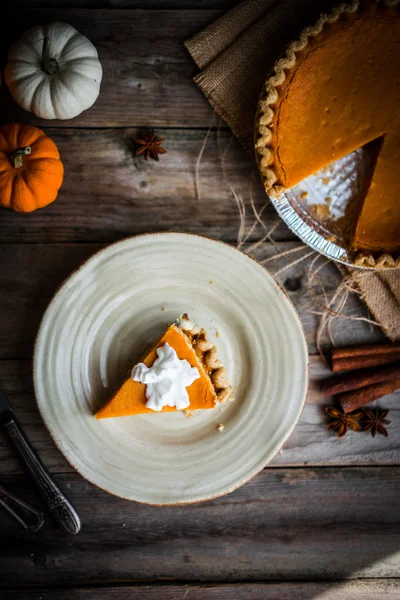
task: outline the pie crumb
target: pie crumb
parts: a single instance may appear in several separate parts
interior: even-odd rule
[[[219,424],[217,427],[218,431],[221,432],[224,430],[225,426],[223,424]]]
[[[215,283],[213,282],[215,281],[211,280],[209,281],[210,285],[213,285]]]
[[[300,198],[304,200],[305,199],[307,198],[309,194],[308,195],[308,191],[304,191],[300,194]]]
[[[215,335],[216,335],[217,338],[220,338],[221,336],[220,332],[218,330]]]
[[[161,311],[166,311],[166,308],[165,307],[161,307]]]
[[[325,219],[329,218],[330,214],[330,210],[328,204],[314,204],[310,206],[310,207],[312,211],[318,218]]]
[[[192,418],[194,415],[194,411],[188,410],[183,410],[184,413],[187,418]]]

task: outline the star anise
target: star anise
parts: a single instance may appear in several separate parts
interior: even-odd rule
[[[337,431],[337,435],[339,438],[345,435],[348,429],[348,428],[354,431],[361,431],[361,425],[359,421],[363,416],[363,411],[359,411],[350,413],[345,413],[338,409],[333,407],[326,407],[325,410],[328,415],[333,419],[328,426],[328,430],[331,429]]]
[[[378,433],[387,437],[388,433],[386,429],[386,425],[390,424],[390,421],[385,418],[389,411],[387,410],[381,410],[378,408],[374,409],[376,410],[364,408],[362,409],[363,415],[363,424],[362,431],[371,431],[372,436],[375,437],[376,433]]]
[[[157,139],[155,133],[154,129],[148,131],[143,131],[139,133],[139,137],[135,141],[137,148],[136,155],[144,154],[146,161],[149,157],[154,160],[159,161],[159,154],[163,154],[167,152],[164,148],[161,147],[162,143],[164,142],[165,138],[161,138]]]

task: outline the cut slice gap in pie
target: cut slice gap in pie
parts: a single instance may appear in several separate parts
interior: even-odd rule
[[[349,243],[353,242],[354,247],[357,247],[356,240],[357,230],[362,228],[365,217],[366,201],[371,189],[371,184],[375,177],[375,174],[378,163],[378,158],[382,150],[382,146],[384,142],[384,136],[382,135],[364,145],[363,148],[364,152],[363,169],[360,193],[354,195],[351,202],[347,204],[345,215],[342,221],[342,227],[348,227],[348,239]]]
[[[232,387],[227,379],[226,369],[219,358],[217,348],[207,337],[205,330],[194,325],[187,315],[183,315],[175,323],[170,326],[143,359],[143,365],[147,368],[151,368],[157,359],[157,350],[163,348],[167,345],[174,350],[178,359],[189,363],[190,367],[198,369],[198,376],[187,389],[189,404],[187,410],[191,412],[201,409],[212,409],[220,402],[232,399]],[[133,380],[130,375],[117,391],[95,415],[96,419],[127,416],[156,412],[145,404],[150,403],[146,389],[147,385],[139,381]],[[164,406],[160,412],[173,412],[177,410],[175,406]]]
[[[378,138],[336,161],[332,162],[293,187],[288,197],[304,220],[317,230],[320,234],[335,240],[346,248],[350,246],[354,235],[355,225],[362,208],[366,194],[370,185],[382,139]]]
[[[256,146],[260,168],[268,195],[277,197],[313,173],[378,138],[381,142],[370,184],[352,224],[351,249],[357,252],[364,262],[367,256],[372,267],[377,256],[385,256],[385,266],[395,266],[400,250],[400,178],[397,173],[400,162],[400,79],[398,73],[398,58],[400,54],[400,12],[398,2],[390,2],[390,6],[372,0],[366,3],[353,2],[348,5],[340,5],[329,15],[322,15],[317,24],[304,30],[299,39],[290,45],[285,56],[275,64],[274,75],[268,79],[265,94],[261,97],[256,123]]]

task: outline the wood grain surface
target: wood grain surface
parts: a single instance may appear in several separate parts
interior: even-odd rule
[[[25,30],[34,25],[56,20],[66,22],[75,27],[96,46],[103,69],[103,78],[98,99],[92,107],[72,120],[54,120],[51,124],[60,127],[116,127],[146,125],[176,127],[208,127],[213,115],[210,105],[191,80],[198,70],[183,45],[183,41],[223,14],[216,10],[149,10],[65,9],[61,8],[27,9],[21,10],[9,3],[7,25],[3,23],[0,50],[3,65],[6,61],[8,49],[13,41],[19,38]],[[50,124],[19,108],[13,101],[7,89],[3,83],[0,96],[0,115],[8,121],[28,122],[41,126]]]
[[[400,598],[400,529],[399,497],[400,487],[400,392],[377,402],[390,410],[389,437],[350,433],[340,440],[326,430],[325,406],[331,402],[320,394],[317,381],[329,374],[317,354],[316,333],[326,296],[332,296],[342,278],[336,267],[309,253],[278,219],[271,205],[263,209],[263,225],[256,224],[254,210],[262,211],[266,198],[251,158],[245,154],[223,122],[214,116],[210,106],[191,80],[198,70],[181,43],[237,3],[231,0],[16,0],[7,3],[7,16],[1,29],[0,66],[5,66],[9,45],[31,25],[56,20],[69,22],[96,44],[105,74],[96,105],[72,121],[43,121],[15,106],[3,81],[0,87],[0,122],[18,121],[40,125],[58,144],[65,167],[65,180],[55,204],[28,216],[1,210],[0,227],[0,389],[5,392],[30,441],[78,510],[83,522],[82,532],[75,538],[65,537],[47,514],[44,530],[37,534],[25,533],[0,510],[0,600],[240,600],[394,600]],[[268,468],[232,495],[202,504],[175,508],[140,505],[118,499],[92,486],[74,472],[54,445],[38,414],[32,387],[32,354],[36,333],[47,304],[61,282],[88,257],[108,243],[139,233],[168,230],[183,231],[211,236],[244,248],[274,273],[300,313],[311,355],[311,381],[306,408],[292,436]],[[4,436],[0,432],[0,483],[38,507],[44,507]],[[380,330],[365,322],[336,318],[331,329],[336,345],[382,341]],[[168,152],[157,164],[134,156],[134,139],[142,126],[155,127]],[[364,306],[352,296],[345,311],[348,317],[370,317]],[[239,206],[245,210],[243,236],[239,236]],[[273,229],[273,243],[253,244]],[[307,283],[311,271],[320,268],[311,288]],[[332,344],[325,333],[322,337],[323,349]]]
[[[131,8],[147,10],[174,10],[217,9],[225,11],[232,9],[238,4],[237,0],[13,0],[12,7],[31,8],[44,8],[44,7],[65,9],[74,8],[94,8],[92,9],[107,8],[111,9],[120,8]],[[271,4],[280,1],[278,0],[272,0]]]
[[[232,188],[243,200],[247,214],[245,220],[248,232],[255,219],[250,198],[254,201],[255,207],[259,212],[267,200],[260,178],[250,157],[246,155],[228,130],[213,130],[208,137],[205,130],[157,130],[158,137],[166,137],[164,145],[168,153],[157,162],[135,155],[135,140],[138,134],[138,128],[106,129],[58,129],[46,127],[46,133],[57,143],[65,169],[64,181],[56,201],[44,209],[24,215],[5,210],[1,211],[0,228],[0,241],[45,242],[111,242],[133,234],[171,229],[207,235],[231,242],[236,241],[240,224],[238,208],[232,193]],[[271,227],[278,222],[276,213],[272,206],[268,206],[262,216],[266,226]],[[282,222],[274,231],[274,239],[295,239]],[[196,165],[205,140],[206,144],[198,169],[198,184],[196,187]],[[261,235],[258,227],[249,239],[257,239]]]
[[[295,466],[360,465],[400,465],[400,451],[397,432],[400,428],[400,391],[392,394],[379,401],[377,405],[390,410],[389,418],[392,423],[388,426],[389,438],[378,435],[375,439],[368,433],[358,433],[350,432],[343,438],[339,440],[334,432],[327,432],[326,428],[328,421],[324,408],[333,402],[323,397],[318,387],[318,379],[329,376],[329,372],[318,357],[313,356],[310,363],[311,382],[307,398],[307,404],[299,422],[286,444],[270,464],[271,467]],[[0,365],[0,378],[2,389],[6,394],[25,432],[47,467],[54,473],[75,472],[55,446],[42,421],[35,401],[32,384],[32,366],[30,360],[1,360]],[[23,472],[23,468],[6,438],[0,434],[0,477],[7,474]]]
[[[3,296],[0,334],[0,379],[3,390],[7,395],[29,438],[48,467],[55,472],[68,472],[72,469],[55,447],[42,422],[35,403],[32,385],[32,369],[31,360],[36,333],[47,304],[62,281],[87,258],[104,246],[100,244],[4,244],[0,245],[0,288],[9,292]],[[349,433],[343,440],[337,440],[335,435],[325,431],[327,421],[324,408],[329,402],[318,390],[317,380],[330,375],[318,356],[311,359],[311,382],[307,405],[298,426],[280,454],[275,457],[272,466],[290,465],[375,464],[400,464],[400,450],[396,433],[400,423],[399,392],[379,402],[390,410],[391,430],[395,433],[387,438],[379,436],[373,440],[369,435]],[[268,260],[280,252],[284,255],[267,263],[276,273],[285,269],[278,278],[297,308],[304,326],[310,352],[316,355],[315,338],[319,316],[314,314],[323,300],[316,289],[316,298],[311,295],[305,283],[312,258],[307,258],[293,267],[287,268],[288,252],[302,247],[298,242],[284,242],[274,245],[265,243],[251,253],[261,260]],[[349,323],[346,319],[339,319],[332,329],[339,344],[379,340],[381,335],[378,329],[359,321]],[[20,473],[21,466],[4,437],[0,438],[0,473]],[[318,273],[323,277],[326,293],[332,293],[341,279],[335,265],[329,264]],[[351,316],[368,315],[365,309],[355,297],[346,313]],[[307,256],[307,249],[302,249],[293,256]]]
[[[227,584],[212,585],[208,584],[186,585],[176,585],[166,584],[162,585],[107,587],[69,589],[48,591],[42,590],[14,591],[12,595],[13,600],[244,600],[318,600],[378,600],[382,598],[386,600],[398,600],[400,579],[369,579],[354,581],[336,582],[256,583],[231,585]],[[9,591],[0,592],[0,600],[8,600],[11,596]]]
[[[68,537],[47,518],[45,528],[40,534],[24,533],[1,512],[0,523],[2,538],[0,551],[2,576],[0,587],[59,585],[105,584],[114,582],[183,581],[207,582],[282,580],[328,580],[365,577],[397,578],[400,546],[400,526],[398,504],[400,489],[400,467],[293,469],[266,469],[243,487],[222,499],[181,507],[155,507],[133,503],[115,498],[88,483],[76,474],[59,475],[54,478],[71,500],[82,518],[82,530],[77,537]],[[35,504],[40,504],[23,477],[2,477],[2,483]]]
[[[94,253],[104,246],[100,244],[14,244],[2,243],[0,247],[0,289],[7,290],[2,299],[0,331],[0,358],[28,358],[32,356],[34,342],[39,324],[48,303],[58,287],[71,272]],[[272,245],[265,243],[251,254],[266,264],[273,273],[280,273],[277,278],[287,290],[300,315],[305,331],[311,355],[316,353],[315,338],[320,316],[325,300],[318,287],[311,293],[307,286],[307,279],[311,262],[316,255],[308,256],[309,250],[297,242],[287,242]],[[361,321],[353,321],[349,327],[349,320],[337,318],[333,328],[337,344],[349,344],[364,341],[374,342],[383,339],[379,329]],[[317,275],[323,278],[325,294],[332,294],[342,278],[332,262],[324,266]],[[354,296],[349,302],[346,314],[350,316],[368,316],[366,309]],[[305,259],[293,266],[289,263],[302,257]],[[321,257],[321,264],[326,261]]]

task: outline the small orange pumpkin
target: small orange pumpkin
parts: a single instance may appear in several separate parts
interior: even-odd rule
[[[31,125],[13,124],[8,124],[0,128],[0,205],[21,212],[31,212],[52,203],[56,198],[63,179],[64,170],[57,147],[53,141],[40,129]]]

